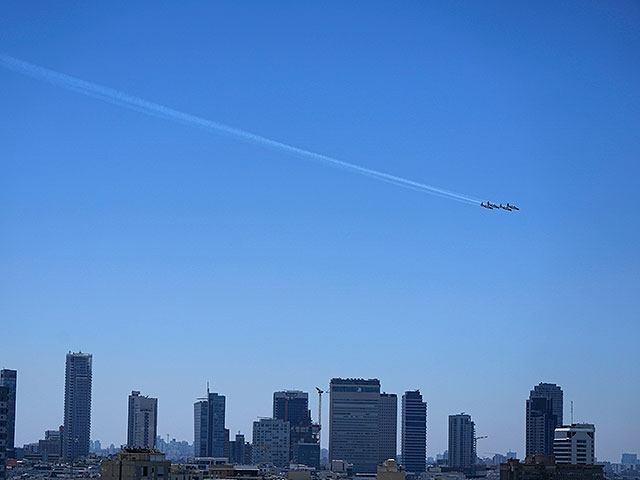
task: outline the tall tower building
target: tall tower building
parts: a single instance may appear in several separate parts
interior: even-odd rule
[[[7,420],[7,442],[6,447],[9,452],[15,449],[15,430],[16,408],[17,370],[4,369],[0,371],[0,386],[7,387],[9,394]]]
[[[207,388],[207,397],[199,399],[194,404],[194,455],[197,457],[224,457],[226,436],[225,429],[225,396],[209,392],[209,388]]]
[[[330,397],[329,462],[336,460],[344,460],[353,464],[353,473],[373,473],[377,471],[378,459],[378,447],[379,427],[378,423],[380,394],[380,380],[349,379],[333,378],[330,383]]]
[[[141,396],[139,391],[133,391],[128,399],[128,418],[127,441],[127,446],[133,448],[155,448],[157,432],[157,399],[146,396]]]
[[[313,425],[308,402],[308,393],[296,390],[275,391],[273,397],[273,418],[290,422],[290,446],[289,461],[313,467],[319,467],[320,456],[319,433],[319,425]]]
[[[563,393],[561,388],[555,384],[541,383],[530,392],[530,396],[526,403],[526,456],[540,453],[547,454],[553,454],[554,429],[563,424]]]
[[[402,458],[404,469],[408,472],[419,474],[426,471],[426,445],[427,423],[427,404],[423,400],[420,391],[407,391],[402,398],[402,423],[401,444]]]
[[[593,465],[596,459],[595,452],[595,426],[592,424],[571,424],[573,425],[555,428],[554,437],[553,452],[555,457],[556,463],[561,464],[586,465]]]
[[[92,354],[69,352],[66,357],[65,386],[64,413],[64,423],[62,453],[64,459],[68,461],[74,461],[89,454],[89,449],[91,422],[92,365]]]
[[[9,399],[10,394],[9,392],[9,388],[4,386],[0,386],[0,480],[4,480],[6,477],[6,452],[8,433],[8,423]]]
[[[475,425],[470,416],[464,413],[456,415],[449,415],[448,457],[449,466],[461,468],[469,468],[474,464],[476,459],[475,444]]]
[[[379,427],[378,432],[378,465],[389,459],[395,459],[397,454],[397,394],[380,393],[378,409],[378,423]]]

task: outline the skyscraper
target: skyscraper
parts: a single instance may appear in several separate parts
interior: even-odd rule
[[[389,459],[395,459],[397,454],[397,394],[381,393],[378,406],[378,465]]]
[[[333,378],[330,383],[330,402],[329,461],[338,460],[344,460],[353,464],[353,473],[372,473],[377,471],[378,455],[380,383],[379,379],[349,379]]]
[[[7,420],[7,442],[6,447],[8,451],[13,451],[15,448],[15,430],[16,408],[17,370],[4,369],[0,371],[0,386],[8,387],[9,394]]]
[[[296,390],[275,391],[273,397],[273,418],[280,419],[290,423],[290,446],[289,461],[315,467],[319,467],[320,448],[318,435],[319,431],[319,425],[313,425],[308,404],[308,393]]]
[[[289,422],[279,419],[270,418],[264,419],[265,418],[253,422],[252,451],[252,462],[258,464],[266,463],[281,467],[289,464],[290,440],[290,426]]]
[[[127,446],[133,448],[155,448],[157,432],[157,399],[146,396],[141,396],[139,391],[133,391],[128,399],[128,418],[127,441]]]
[[[402,424],[401,443],[402,459],[405,470],[409,472],[419,474],[426,471],[426,444],[427,422],[427,404],[423,400],[420,390],[408,391],[402,396]]]
[[[66,357],[64,416],[64,423],[62,453],[64,460],[73,461],[89,454],[89,449],[91,422],[92,365],[92,355],[80,352],[76,353],[69,352]]]
[[[226,438],[225,429],[225,396],[210,392],[207,386],[207,397],[199,399],[194,404],[194,455],[197,457],[223,457],[225,450],[225,442]]]
[[[554,430],[563,424],[563,393],[561,388],[555,384],[541,383],[530,392],[530,396],[526,403],[526,456],[540,453],[549,454],[553,453]]]
[[[449,415],[449,422],[448,453],[448,460],[449,466],[461,468],[470,468],[475,462],[476,457],[475,446],[475,425],[468,414],[461,413],[456,415]]]
[[[4,480],[6,477],[6,450],[8,434],[8,425],[9,397],[10,395],[8,387],[0,386],[0,480]]]

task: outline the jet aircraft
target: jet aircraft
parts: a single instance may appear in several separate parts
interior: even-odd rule
[[[493,209],[493,206],[491,206],[490,202],[487,202],[487,204],[483,203],[481,203],[481,206],[488,209]]]

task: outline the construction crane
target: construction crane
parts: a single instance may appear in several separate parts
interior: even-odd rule
[[[476,456],[477,459],[477,440],[485,439],[489,437],[485,435],[486,436],[477,436],[479,437],[474,436],[474,453]]]
[[[315,387],[318,393],[319,402],[318,405],[318,425],[320,426],[320,430],[318,433],[318,442],[321,446],[321,433],[322,425],[321,421],[322,411],[322,394],[325,392],[317,386]]]

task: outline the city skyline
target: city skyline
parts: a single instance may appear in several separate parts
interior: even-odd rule
[[[428,456],[447,449],[448,415],[469,412],[482,439],[477,452],[525,451],[524,407],[531,388],[541,382],[560,384],[564,392],[564,424],[573,400],[574,421],[597,425],[597,457],[616,461],[622,451],[638,452],[640,384],[635,382],[640,304],[640,226],[636,220],[640,149],[637,128],[640,123],[640,11],[637,2],[378,2],[167,2],[54,3],[8,2],[1,18],[2,50],[0,60],[0,203],[2,210],[0,305],[3,344],[0,367],[18,370],[16,443],[35,442],[64,423],[64,352],[81,350],[94,354],[91,437],[116,446],[126,442],[127,397],[134,389],[159,400],[158,433],[193,442],[193,404],[207,384],[227,398],[226,425],[232,438],[238,430],[249,437],[256,417],[272,415],[272,392],[290,388],[308,392],[313,418],[317,419],[316,386],[327,391],[330,378],[378,378],[388,394],[419,389],[429,406]],[[9,57],[182,112],[368,169],[490,201],[516,203],[520,212],[498,212],[425,193],[302,159],[274,145],[145,114],[5,68]],[[329,393],[324,398],[322,445],[329,441]]]

